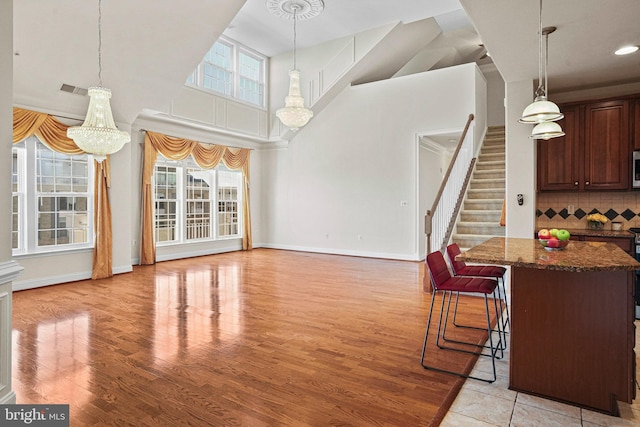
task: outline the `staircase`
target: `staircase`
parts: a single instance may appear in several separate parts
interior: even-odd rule
[[[505,229],[499,225],[505,192],[505,127],[489,127],[479,154],[475,167],[452,240],[463,250],[473,247],[495,236],[505,236]]]

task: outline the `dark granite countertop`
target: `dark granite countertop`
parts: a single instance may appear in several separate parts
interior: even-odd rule
[[[457,257],[461,260],[472,263],[507,265],[521,267],[567,271],[573,272],[635,270],[640,269],[640,263],[614,243],[571,241],[567,247],[562,250],[550,251],[545,250],[537,239],[514,238],[494,237],[479,245],[472,248]]]
[[[623,238],[634,238],[634,234],[627,230],[613,231],[615,230],[594,230],[584,228],[586,229],[567,229],[571,235],[577,236],[600,237]]]

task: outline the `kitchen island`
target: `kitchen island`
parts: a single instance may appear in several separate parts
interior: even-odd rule
[[[509,389],[545,397],[618,416],[618,400],[631,403],[635,396],[635,369],[634,282],[635,270],[640,268],[640,263],[613,243],[572,241],[564,250],[546,251],[536,239],[508,238],[495,237],[459,255],[458,259],[473,263],[510,265],[511,301],[511,322]]]

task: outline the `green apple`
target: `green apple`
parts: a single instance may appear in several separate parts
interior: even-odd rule
[[[555,228],[553,228],[549,230],[549,232],[552,238],[553,237],[557,237],[557,234],[559,230]]]
[[[570,236],[570,234],[567,230],[563,229],[561,229],[557,231],[556,237],[561,241],[565,241],[569,240]]]

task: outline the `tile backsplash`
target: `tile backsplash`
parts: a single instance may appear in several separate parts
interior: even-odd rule
[[[538,193],[536,197],[536,228],[557,228],[578,229],[587,227],[586,216],[591,213],[598,212],[608,217],[610,221],[604,226],[605,230],[611,230],[611,222],[621,222],[623,230],[633,227],[640,227],[640,191],[626,192],[580,192]],[[573,206],[573,214],[568,213]]]

